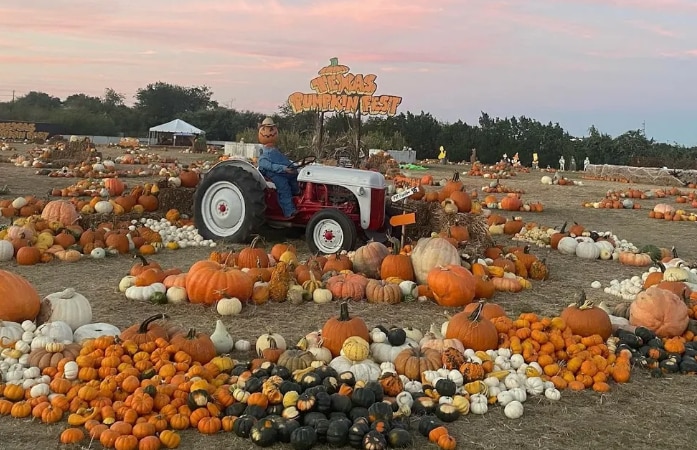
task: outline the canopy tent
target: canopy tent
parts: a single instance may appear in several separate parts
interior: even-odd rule
[[[204,131],[180,119],[176,119],[167,123],[152,127],[149,130],[149,136],[148,141],[151,146],[154,140],[155,144],[159,144],[163,142],[163,136],[168,144],[170,136],[171,138],[172,145],[176,145],[177,136],[197,136],[205,133]]]

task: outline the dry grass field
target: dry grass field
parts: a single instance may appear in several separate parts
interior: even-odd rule
[[[634,367],[631,383],[614,386],[608,394],[563,392],[559,402],[533,398],[526,403],[524,416],[518,420],[506,419],[498,406],[483,416],[469,415],[448,426],[462,448],[483,449],[593,449],[694,448],[697,432],[690,426],[697,378],[679,375],[654,380],[643,370]],[[610,182],[584,181],[584,186],[549,186],[540,184],[541,173],[535,172],[504,180],[505,185],[525,190],[523,200],[540,201],[546,206],[543,213],[521,213],[525,220],[556,227],[566,221],[577,222],[597,231],[609,230],[637,245],[652,244],[665,247],[676,245],[681,257],[697,261],[696,223],[652,220],[647,217],[648,208],[657,201],[642,200],[643,210],[611,210],[581,208],[582,201],[601,199],[608,190],[628,186]],[[55,263],[21,268],[13,262],[0,263],[0,268],[17,272],[28,278],[42,296],[71,286],[91,300],[94,322],[109,322],[123,329],[154,313],[165,312],[178,324],[211,333],[218,317],[214,309],[190,305],[157,305],[130,302],[115,288],[134,262],[125,256],[100,260],[84,259],[75,263]],[[590,298],[613,304],[619,300],[589,286],[595,279],[606,285],[613,279],[621,279],[640,274],[639,269],[623,266],[616,261],[586,261],[543,248],[533,248],[533,253],[547,258],[551,274],[549,281],[534,283],[533,289],[514,294],[497,293],[495,300],[513,315],[527,310],[546,315],[557,315],[582,287]],[[255,339],[263,330],[272,329],[293,342],[308,332],[318,328],[337,311],[337,303],[318,305],[311,303],[298,306],[285,303],[245,307],[241,315],[223,319],[234,338]],[[354,303],[351,307],[352,314],[364,317],[369,326],[380,324],[424,328],[442,321],[445,313],[453,313],[434,304],[405,303],[393,307]],[[7,450],[30,448],[64,448],[57,440],[66,423],[49,426],[32,421],[2,417],[0,421],[0,448]],[[31,194],[44,197],[51,188],[67,186],[75,180],[35,175],[34,171],[3,162],[0,166],[0,186],[7,184],[11,193],[0,198]],[[254,448],[253,444],[229,433],[205,436],[193,431],[182,432],[182,449]],[[161,265],[180,267],[185,270],[198,260],[206,257],[210,249],[188,248],[175,251],[163,251],[154,257]],[[463,176],[467,189],[480,189],[488,180]],[[436,179],[450,175],[453,168],[438,168],[430,171]],[[420,436],[416,436],[414,447],[436,448]],[[269,243],[287,238],[276,232],[266,237]],[[296,240],[297,248],[306,254],[307,248],[302,240]],[[193,160],[193,155],[175,154],[181,160]],[[120,154],[118,149],[104,149],[105,155]],[[652,189],[658,186],[639,185],[634,187]],[[496,237],[497,242],[506,242],[506,237]],[[88,448],[102,448],[98,442]],[[581,175],[566,173],[577,180]]]

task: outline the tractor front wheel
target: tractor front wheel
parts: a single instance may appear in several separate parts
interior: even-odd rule
[[[351,250],[356,246],[357,234],[355,224],[349,219],[347,215],[340,211],[335,209],[325,209],[315,214],[311,219],[306,228],[306,240],[311,253],[333,254],[343,250]]]

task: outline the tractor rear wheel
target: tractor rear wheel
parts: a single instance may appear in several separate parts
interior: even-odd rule
[[[317,212],[311,219],[306,228],[306,240],[311,253],[333,254],[343,250],[351,250],[355,247],[357,238],[357,231],[354,223],[349,219],[347,215],[338,210],[329,208]]]
[[[203,179],[198,187],[195,195],[194,210],[194,222],[200,235],[207,239],[222,240],[232,242],[246,242],[258,229],[264,223],[266,206],[263,186],[254,178],[252,174],[239,167],[228,165],[222,165],[211,170]]]

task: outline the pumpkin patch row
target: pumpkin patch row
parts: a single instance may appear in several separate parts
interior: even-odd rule
[[[566,186],[582,186],[584,182],[577,180],[573,180],[559,175],[558,171],[554,176],[550,176],[546,175],[540,178],[541,184],[547,185]]]

